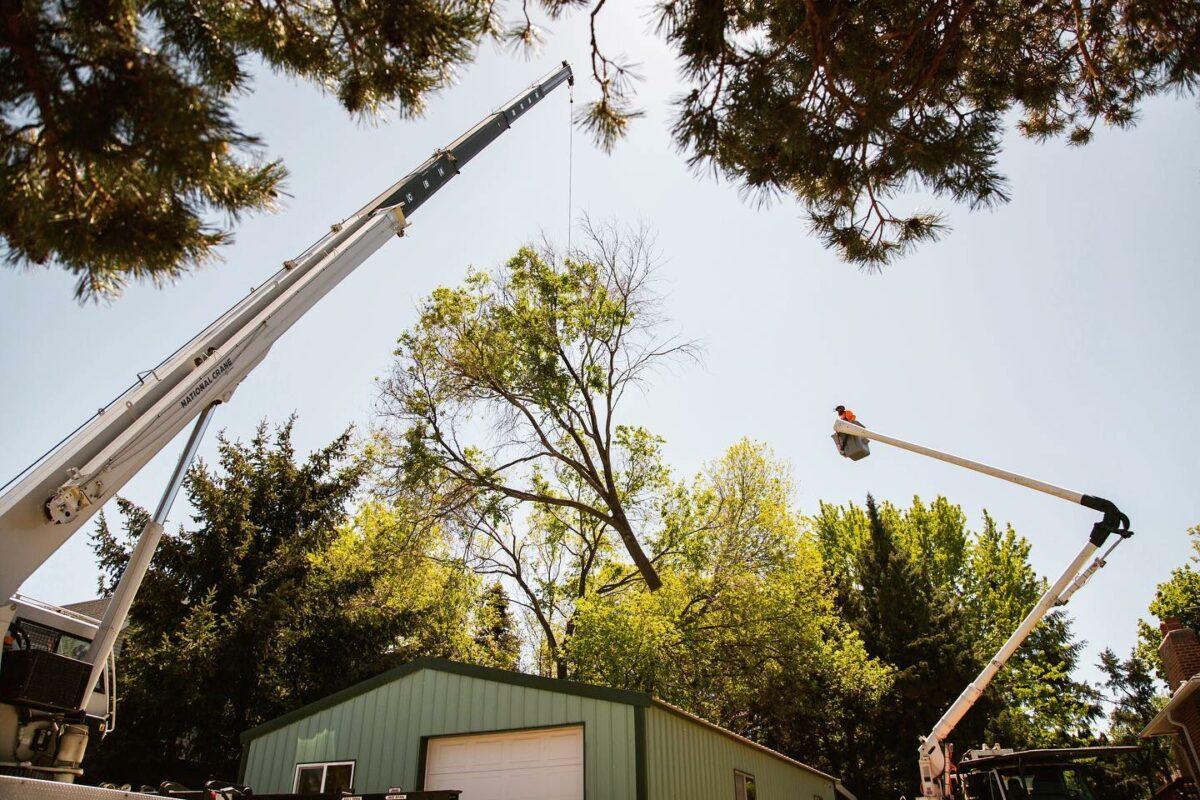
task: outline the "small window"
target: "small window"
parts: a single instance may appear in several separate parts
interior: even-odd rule
[[[734,800],[757,800],[755,780],[753,775],[736,770],[734,772]]]
[[[293,791],[298,794],[311,794],[334,793],[352,790],[355,761],[339,761],[301,764],[297,764]]]

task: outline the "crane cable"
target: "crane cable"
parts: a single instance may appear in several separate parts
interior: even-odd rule
[[[568,221],[567,234],[567,256],[570,257],[571,247],[571,236],[573,224],[572,206],[573,198],[573,128],[574,108],[573,81],[568,84],[569,105],[568,122],[568,181],[567,204]]]

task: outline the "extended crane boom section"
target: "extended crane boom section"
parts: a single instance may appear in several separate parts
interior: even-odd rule
[[[357,213],[362,214],[378,208],[401,205],[408,217],[468,162],[489,145],[547,94],[565,82],[574,82],[570,67],[564,62],[563,67],[509,101],[499,110],[483,120],[445,148],[437,152],[414,171],[379,196]]]
[[[139,375],[137,383],[102,410],[95,417],[29,471],[0,498],[0,598],[6,598],[160,450],[207,406],[227,400],[240,381],[260,362],[275,341],[314,304],[407,224],[407,217],[448,182],[468,162],[557,86],[573,79],[570,67],[564,63],[400,180],[316,242],[152,370]]]

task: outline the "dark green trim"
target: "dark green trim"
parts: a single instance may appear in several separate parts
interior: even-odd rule
[[[421,670],[426,669],[517,686],[584,697],[639,707],[649,706],[652,700],[648,694],[559,679],[548,678],[486,667],[461,663],[439,658],[420,658],[343,689],[333,694],[266,722],[241,734],[241,741],[245,743],[326,709]]]
[[[634,711],[635,768],[636,800],[648,800],[647,758],[646,747],[646,709],[642,706],[635,706]]]
[[[247,764],[249,747],[248,743],[242,743],[241,753],[239,761],[237,780],[239,784],[244,784]]]
[[[510,728],[424,735],[420,738],[418,758],[416,785],[414,791],[425,791],[426,767],[429,741],[435,739],[456,738],[526,732],[531,731],[580,727],[583,734],[583,746],[584,794],[586,799],[587,773],[587,727],[584,721],[576,722],[554,723],[542,725]],[[635,707],[635,712],[642,709]]]
[[[425,787],[426,767],[428,747],[428,736],[422,736],[420,740],[418,756],[418,762],[416,774],[416,782],[415,791],[424,791]]]

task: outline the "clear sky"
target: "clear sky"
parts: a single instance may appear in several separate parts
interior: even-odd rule
[[[1146,105],[1140,125],[1129,131],[1104,130],[1083,150],[1010,138],[1000,159],[1014,200],[996,211],[972,214],[932,199],[921,203],[948,210],[953,233],[876,276],[845,265],[809,236],[798,205],[785,201],[763,210],[742,201],[735,186],[690,173],[669,140],[670,98],[681,90],[670,53],[651,33],[643,13],[610,4],[600,22],[609,45],[642,62],[641,101],[647,112],[611,157],[575,134],[573,212],[648,223],[657,229],[668,312],[683,334],[706,344],[704,363],[665,373],[647,395],[632,402],[625,416],[667,437],[667,457],[680,474],[689,474],[744,435],[765,441],[794,464],[799,508],[811,512],[820,500],[861,502],[867,492],[900,503],[941,493],[965,507],[975,524],[983,507],[1031,539],[1034,563],[1043,574],[1060,570],[1085,540],[1095,515],[1065,502],[881,446],[862,463],[840,459],[829,441],[833,405],[848,403],[870,426],[1116,501],[1131,515],[1137,534],[1071,605],[1091,661],[1103,645],[1127,652],[1156,585],[1189,556],[1187,528],[1199,522],[1200,433],[1187,415],[1197,407],[1200,187],[1200,116],[1195,99],[1160,98]],[[424,119],[361,125],[313,88],[264,73],[239,105],[240,118],[292,171],[284,209],[243,223],[224,261],[163,290],[137,286],[111,306],[78,306],[66,273],[0,271],[0,442],[0,481],[11,476],[323,232],[523,87],[568,57],[580,72],[579,99],[589,99],[586,16],[555,27],[540,55],[528,61],[486,48],[454,87],[433,98]],[[297,411],[299,447],[318,448],[351,423],[367,426],[396,336],[414,320],[417,300],[437,285],[458,282],[469,265],[492,267],[542,232],[561,241],[567,228],[568,94],[561,90],[524,117],[416,215],[405,239],[392,241],[288,333],[214,420],[232,436],[247,437],[259,419],[277,422]],[[87,542],[88,525],[22,589],[52,603],[85,599],[95,594],[96,569]],[[122,494],[153,506],[177,451],[162,453]]]

